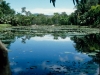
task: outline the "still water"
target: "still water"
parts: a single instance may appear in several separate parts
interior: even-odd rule
[[[89,56],[85,53],[81,52],[78,52],[76,48],[74,47],[75,45],[74,41],[71,40],[71,36],[67,36],[64,39],[60,37],[57,38],[59,39],[54,39],[54,36],[50,35],[45,35],[41,37],[39,36],[35,36],[28,39],[26,39],[26,36],[18,37],[16,35],[14,42],[10,43],[9,48],[9,53],[8,53],[10,65],[11,70],[12,74],[13,75],[98,75],[99,71],[99,65],[95,62],[93,62],[93,58]]]

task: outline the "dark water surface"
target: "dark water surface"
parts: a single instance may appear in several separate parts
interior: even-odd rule
[[[86,53],[82,53],[77,51],[74,46],[75,44],[71,39],[70,37],[66,37],[65,39],[58,37],[58,39],[53,39],[55,38],[51,35],[45,35],[42,37],[38,36],[32,37],[29,39],[25,39],[25,36],[18,38],[16,35],[15,41],[11,43],[9,47],[9,51],[8,56],[9,54],[9,59],[12,75],[98,75],[99,71],[99,65],[92,60],[93,58],[88,56]]]

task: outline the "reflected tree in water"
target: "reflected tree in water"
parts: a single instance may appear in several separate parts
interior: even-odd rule
[[[71,38],[74,42],[75,43],[74,47],[75,45],[76,50],[83,53],[87,53],[89,56],[93,58],[93,61],[97,63],[98,65],[99,63],[99,75],[100,75],[100,34],[88,34],[90,35],[81,36],[79,37],[75,36]]]
[[[96,50],[100,50],[100,45],[99,47],[100,43],[100,39],[99,41],[100,37],[100,34],[89,34],[91,35],[86,35],[82,37],[82,36],[79,37],[75,36],[71,38],[74,42],[76,44],[74,45],[77,50],[77,51],[81,52],[85,52],[89,53],[95,51]]]

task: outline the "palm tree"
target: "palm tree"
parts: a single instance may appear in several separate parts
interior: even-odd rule
[[[22,8],[22,13],[25,13],[26,11],[26,7],[22,7],[21,10]]]
[[[31,14],[31,12],[29,11],[25,11],[26,16],[30,16]]]
[[[50,0],[50,4],[52,1],[54,8],[55,6],[55,4],[56,0]],[[79,3],[79,0],[73,0],[74,5]],[[84,2],[87,0],[82,0]]]
[[[85,2],[85,5],[87,1],[93,2],[91,1],[97,2],[97,4],[100,4],[100,0],[73,0],[74,5],[79,4],[79,2],[82,2],[83,5]],[[50,4],[52,1],[54,8],[55,6],[55,4],[56,0],[50,0]]]
[[[4,14],[8,12],[5,11],[10,9],[9,3],[6,3],[6,1],[2,1],[2,3],[0,0],[0,5],[1,9]]]

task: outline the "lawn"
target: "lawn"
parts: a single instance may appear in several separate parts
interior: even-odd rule
[[[1,31],[6,28],[11,27],[11,25],[9,24],[0,24],[0,31]]]

